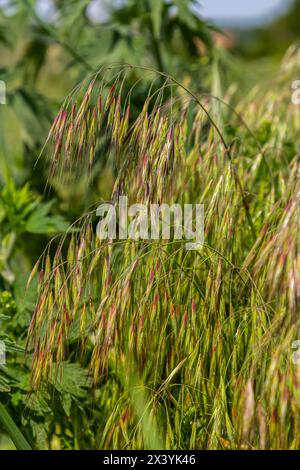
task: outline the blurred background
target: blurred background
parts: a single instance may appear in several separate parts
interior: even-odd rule
[[[280,61],[289,46],[299,41],[300,29],[300,0],[252,0],[248,2],[235,0],[0,0],[0,82],[6,89],[6,104],[0,104],[0,338],[3,333],[12,341],[26,338],[26,327],[34,309],[35,299],[34,284],[31,291],[24,295],[28,274],[50,238],[63,231],[96,201],[110,197],[112,177],[104,171],[100,155],[91,175],[83,175],[78,183],[63,184],[54,179],[49,181],[48,171],[43,159],[36,163],[52,122],[63,100],[76,84],[93,74],[102,64],[127,63],[155,68],[173,76],[197,93],[210,92],[222,98],[226,89],[234,84],[240,95],[249,91],[259,80],[271,83]],[[132,96],[133,106],[138,110],[148,94],[149,83],[145,73],[135,70],[128,79],[128,86],[142,77]],[[21,404],[21,391],[15,386],[13,406],[17,409]],[[0,369],[0,394],[11,390],[2,378]],[[14,319],[7,327],[2,326],[1,317]]]
[[[241,93],[245,93],[260,80],[271,81],[277,66],[290,44],[298,42],[300,31],[300,0],[253,0],[247,3],[235,0],[5,0],[0,0],[0,79],[6,88],[6,103],[0,106],[0,288],[9,289],[16,284],[18,276],[26,276],[48,239],[54,234],[63,230],[102,195],[109,198],[109,176],[102,172],[101,160],[95,167],[90,185],[83,176],[76,186],[62,184],[54,179],[45,191],[48,178],[47,169],[43,163],[35,164],[53,120],[63,100],[76,84],[89,76],[103,64],[114,63],[128,63],[152,67],[172,75],[199,93],[209,91],[221,96],[228,86],[235,83]],[[128,81],[143,77],[133,94],[133,102],[137,109],[144,100],[149,86],[145,74],[135,70]],[[216,69],[220,78],[216,86],[215,73]]]

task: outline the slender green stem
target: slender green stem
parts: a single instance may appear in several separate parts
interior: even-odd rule
[[[9,436],[12,440],[18,450],[31,450],[31,448],[29,444],[14,422],[13,420],[6,410],[4,406],[0,402],[0,422]]]
[[[30,10],[35,20],[46,30],[50,37],[69,53],[75,60],[79,62],[86,67],[89,71],[94,71],[92,65],[90,64],[65,41],[59,37],[55,29],[48,23],[47,23],[40,18],[33,7],[28,0],[23,0],[28,9]]]

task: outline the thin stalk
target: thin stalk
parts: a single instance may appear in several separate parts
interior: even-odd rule
[[[23,435],[20,431],[7,411],[2,403],[0,403],[0,422],[6,431],[18,450],[32,450],[31,447]]]

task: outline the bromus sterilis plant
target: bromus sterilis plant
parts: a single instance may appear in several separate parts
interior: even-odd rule
[[[50,245],[36,265],[29,280],[39,273],[38,299],[29,329],[27,349],[33,352],[32,388],[38,387],[54,374],[59,374],[67,360],[85,361],[89,365],[90,375],[104,414],[99,419],[99,448],[161,448],[176,449],[299,448],[300,369],[292,361],[291,343],[299,334],[300,270],[299,241],[299,163],[297,135],[298,111],[284,92],[263,93],[257,89],[232,110],[230,93],[215,106],[216,99],[208,94],[199,97],[171,77],[145,68],[144,73],[153,77],[148,96],[140,110],[132,109],[132,96],[136,86],[129,79],[134,70],[132,66],[103,67],[87,84],[80,85],[67,98],[53,124],[43,151],[49,163],[49,185],[57,178],[67,183],[98,166],[111,177],[111,203],[125,194],[132,203],[199,203],[205,205],[205,241],[197,251],[185,251],[180,240],[100,240],[96,235],[96,219],[94,209],[59,241],[54,257]],[[298,51],[289,51],[274,87],[282,91],[282,77],[294,72]],[[213,114],[222,106],[222,130],[216,123],[220,120]]]

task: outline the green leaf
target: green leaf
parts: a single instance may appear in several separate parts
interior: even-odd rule
[[[26,289],[26,285],[28,277],[27,273],[17,273],[16,278],[14,284],[14,292],[15,300],[17,308],[17,313],[15,317],[17,323],[25,327],[28,323],[33,312],[36,304],[37,289],[38,281],[37,276],[33,279],[30,285]]]
[[[47,448],[47,444],[48,430],[49,426],[48,423],[39,423],[33,420],[30,420],[30,425],[37,442],[37,445],[38,449],[43,449]]]
[[[27,221],[26,226],[26,231],[36,234],[54,233],[58,232],[62,232],[66,231],[68,227],[67,223],[62,216],[58,215],[49,215],[49,213],[54,202],[55,201],[50,201],[45,204],[40,204],[38,208],[31,214]]]
[[[61,403],[64,410],[67,416],[70,416],[71,413],[72,399],[71,395],[68,393],[64,393],[66,394],[61,394],[60,397]]]
[[[52,413],[51,409],[48,403],[50,402],[51,398],[49,394],[45,389],[41,389],[34,393],[30,395],[30,396],[26,401],[26,406],[37,414],[42,416],[47,414]]]
[[[10,383],[8,379],[1,374],[1,368],[0,371],[0,392],[6,392],[6,393],[11,391]]]
[[[63,394],[69,394],[75,398],[81,398],[85,396],[86,390],[90,385],[90,380],[87,371],[78,365],[78,364],[66,362],[58,366],[59,370],[54,372],[53,372],[52,376],[49,381],[56,389],[58,391]]]

